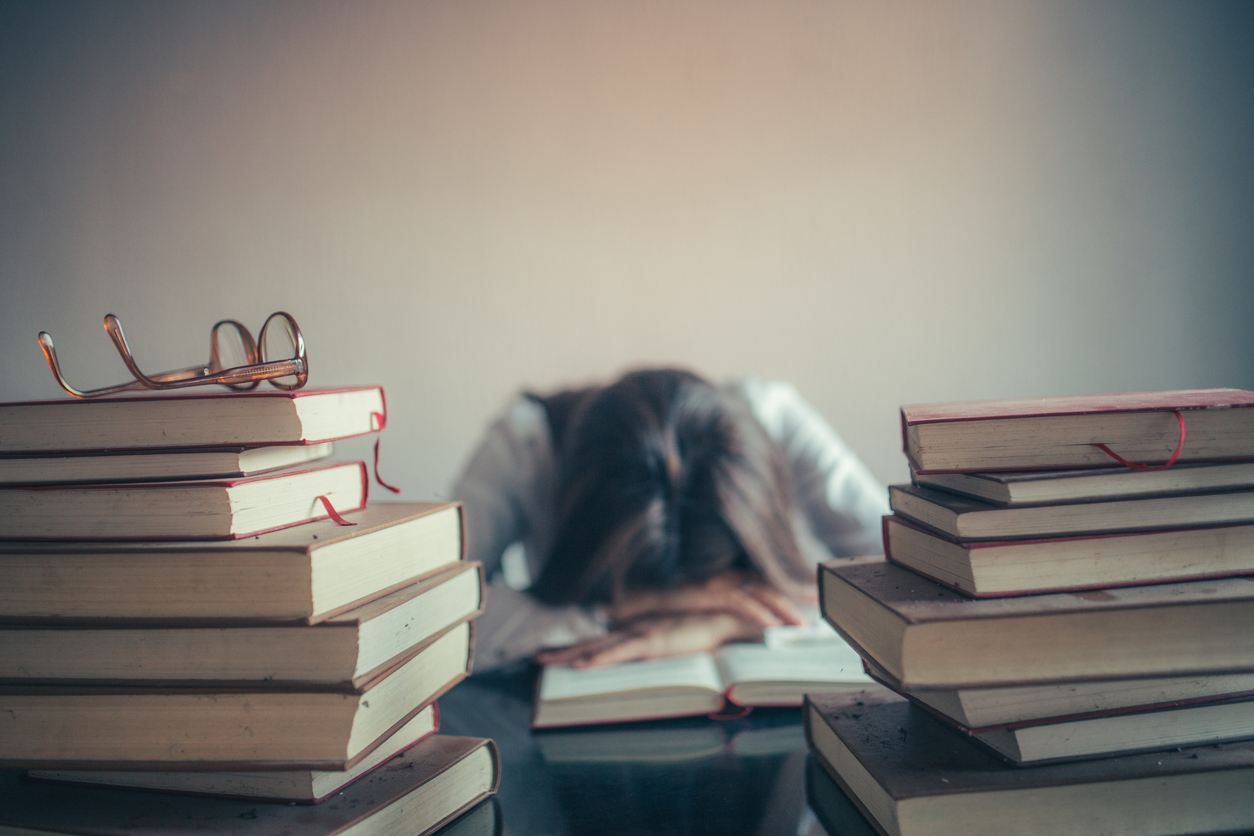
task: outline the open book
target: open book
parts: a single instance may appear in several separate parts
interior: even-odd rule
[[[806,692],[864,688],[871,679],[865,674],[859,654],[833,634],[815,640],[811,631],[777,628],[768,632],[766,643],[739,643],[726,645],[714,652],[629,662],[601,667],[578,669],[562,666],[548,666],[541,674],[532,726],[538,728],[624,722],[718,713],[729,703],[738,706],[800,706]]]

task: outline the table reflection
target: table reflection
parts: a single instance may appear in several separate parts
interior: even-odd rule
[[[466,681],[440,700],[441,733],[495,738],[501,752],[502,775],[498,797],[504,833],[516,836],[535,834],[747,834],[822,834],[805,800],[806,747],[800,709],[757,709],[745,718],[723,722],[699,718],[532,732],[528,727],[535,679],[531,673],[477,675]]]

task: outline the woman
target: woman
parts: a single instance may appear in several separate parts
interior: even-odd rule
[[[524,591],[497,582],[490,585],[485,613],[476,623],[476,667],[482,670],[526,659],[585,666],[712,649],[727,641],[757,637],[765,627],[804,622],[799,606],[814,603],[815,564],[821,559],[880,552],[880,517],[888,512],[884,490],[820,416],[789,385],[748,380],[720,388],[687,371],[664,369],[631,372],[610,385],[519,397],[490,428],[455,485],[454,497],[465,502],[469,559],[481,561],[492,578],[510,544],[523,541],[530,584]]]

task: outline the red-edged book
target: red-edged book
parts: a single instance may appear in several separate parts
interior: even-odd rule
[[[249,537],[327,517],[364,508],[368,497],[367,471],[364,462],[350,462],[323,467],[228,480],[29,487],[0,489],[0,540],[225,540]]]
[[[946,537],[897,516],[886,516],[883,522],[884,544],[888,559],[971,597],[983,598],[1107,588],[1246,575],[1254,575],[1254,524],[1230,525],[1079,537],[992,541],[969,541]]]
[[[386,423],[386,403],[381,386],[335,389],[302,389],[294,391],[218,392],[121,397],[80,400],[71,399],[0,404],[0,454],[10,455],[194,448],[219,448],[317,444],[379,431]]]
[[[1254,392],[1229,388],[911,405],[901,407],[903,447],[916,473],[996,471],[1104,467],[1124,461],[1140,464],[1163,465],[1174,457],[1176,461],[1212,462],[1254,459],[1254,400]]]

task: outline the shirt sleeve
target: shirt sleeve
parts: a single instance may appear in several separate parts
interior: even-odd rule
[[[575,606],[549,607],[525,592],[506,586],[499,572],[505,550],[516,541],[537,541],[532,535],[552,528],[552,497],[556,487],[556,464],[543,407],[531,400],[520,396],[491,424],[454,485],[451,496],[464,504],[467,559],[482,563],[489,582],[483,615],[475,621],[476,672],[523,661],[542,648],[566,645],[605,634],[605,620],[599,608]],[[535,567],[546,555],[529,555],[528,563]]]
[[[742,386],[758,418],[772,439],[783,448],[793,478],[794,500],[816,538],[835,556],[846,557],[883,553],[881,518],[890,513],[886,489],[848,447],[830,425],[789,383],[750,380]]]

